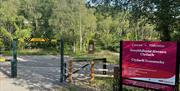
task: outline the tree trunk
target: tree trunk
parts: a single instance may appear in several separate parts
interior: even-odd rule
[[[73,45],[73,53],[77,52],[76,51],[76,42],[74,40]]]
[[[170,31],[168,27],[168,25],[165,25],[163,26],[161,31],[162,31],[160,38],[162,41],[170,41],[171,40]]]
[[[160,39],[163,41],[170,41],[171,40],[170,31],[170,26],[172,22],[172,16],[170,4],[171,5],[173,4],[167,0],[162,0],[160,4],[160,10],[158,16],[160,21],[159,22],[159,26],[158,26],[160,33],[161,31]]]
[[[80,2],[79,15],[80,15],[79,19],[79,23],[80,33],[79,31],[80,35],[79,33],[80,41],[80,53],[82,50],[82,40],[83,42],[82,37],[82,23],[81,19],[82,21],[81,17],[82,19],[81,12],[81,4]]]

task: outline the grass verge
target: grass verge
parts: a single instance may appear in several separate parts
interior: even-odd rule
[[[17,50],[18,55],[56,55],[61,53],[56,52],[58,51],[47,49],[48,50],[42,49],[24,49],[22,50]],[[8,56],[12,55],[12,51],[3,51],[2,54],[6,55],[10,55]]]
[[[85,59],[92,58],[107,58],[107,60],[109,63],[118,64],[119,63],[118,59],[119,61],[119,53],[112,52],[104,50],[97,52],[93,54],[89,54],[85,53],[76,55],[72,55],[70,56],[77,58],[82,59],[85,58],[83,59],[87,58]]]
[[[92,83],[94,84],[88,85],[87,86],[85,85],[81,86],[83,85],[68,85],[64,87],[65,88],[58,90],[61,91],[113,91],[113,89],[114,79],[110,77],[96,77],[94,82]],[[146,90],[139,88],[132,87],[128,86],[123,86],[123,91],[146,91]],[[92,89],[87,89],[90,88]],[[152,90],[147,90],[150,91]]]

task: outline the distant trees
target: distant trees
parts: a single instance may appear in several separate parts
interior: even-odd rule
[[[19,0],[15,1],[17,0],[1,0],[0,7],[0,30],[1,42],[2,40],[4,45],[5,44],[7,48],[10,48],[12,39],[15,38],[21,38],[28,37],[30,35],[30,31],[27,29],[29,28],[23,27],[23,23],[24,17],[20,15],[19,16],[19,12],[21,4]]]
[[[139,13],[135,12],[132,12],[132,9],[130,9],[130,5],[128,8],[128,4],[131,2],[126,1],[122,0],[124,1],[118,0],[119,1],[113,0],[115,1],[109,0],[89,0],[89,2],[87,4],[88,7],[95,8],[96,10],[95,14],[97,18],[97,31],[101,32],[102,35],[100,35],[99,39],[97,39],[101,46],[106,49],[112,49],[112,50],[119,46],[119,40],[158,40],[159,38],[159,34],[156,30],[155,32],[156,25],[151,22],[150,22],[149,18],[142,14],[143,15],[136,15]]]
[[[141,10],[142,15],[144,15],[149,18],[152,22],[156,24],[156,30],[159,31],[160,35],[160,39],[164,41],[168,41],[173,40],[174,36],[172,36],[174,32],[173,26],[175,25],[175,22],[179,21],[177,17],[179,16],[180,12],[179,7],[180,9],[180,2],[177,0],[147,0],[149,1],[143,0],[138,3],[137,4],[138,0],[134,0],[136,6],[139,6],[137,7],[140,12]],[[136,12],[135,10],[134,12]]]
[[[89,40],[91,40],[93,37],[95,33],[96,27],[96,18],[94,15],[94,11],[95,10],[86,8],[85,3],[83,0],[55,0],[54,6],[53,9],[53,13],[50,19],[49,18],[49,22],[55,34],[55,38],[59,39],[61,37],[65,38],[66,40],[67,41],[72,44],[74,52],[77,48],[81,51],[86,50]]]
[[[89,4],[92,3],[93,3],[93,5],[97,6],[99,5],[103,7],[103,8],[108,6],[112,6],[110,10],[116,11],[117,10],[124,10],[129,11],[132,16],[132,20],[134,20],[134,22],[137,22],[137,19],[139,19],[143,16],[147,17],[150,22],[155,25],[156,30],[159,31],[160,35],[160,39],[164,41],[168,41],[170,40],[177,39],[175,35],[179,34],[179,30],[177,24],[178,21],[179,23],[180,7],[180,2],[177,0],[89,0]],[[175,28],[176,26],[176,30]]]
[[[179,24],[180,14],[179,6],[180,2],[177,0],[121,0],[0,0],[0,45],[10,48],[11,42],[13,38],[20,38],[20,45],[22,49],[25,44],[23,39],[33,37],[43,37],[53,39],[53,38],[57,39],[64,38],[66,42],[66,49],[75,52],[83,52],[87,50],[89,40],[94,40],[96,44],[100,48],[107,49],[115,51],[119,45],[119,40],[158,40],[160,39],[164,41],[173,40],[180,40],[179,36],[180,32]],[[38,43],[34,45],[39,45]]]

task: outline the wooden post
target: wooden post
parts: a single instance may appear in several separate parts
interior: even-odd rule
[[[73,79],[72,78],[72,67],[73,63],[71,59],[69,62],[69,64],[68,71],[69,69],[68,74],[68,79],[69,83],[72,83]]]
[[[122,91],[120,90],[119,89],[119,80],[120,76],[119,67],[114,67],[114,78],[113,87],[113,91]]]
[[[91,76],[90,80],[91,84],[94,80],[94,61],[92,61],[91,64],[91,69],[90,78]]]
[[[119,79],[120,76],[119,67],[114,67],[114,78],[115,80]]]

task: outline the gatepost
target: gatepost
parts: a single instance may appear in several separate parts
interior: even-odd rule
[[[64,39],[61,39],[60,42],[60,48],[61,46],[60,50],[61,58],[60,57],[61,64],[61,68],[60,81],[62,84],[65,80],[65,74],[64,61]]]
[[[12,78],[16,78],[17,76],[17,45],[18,39],[13,39],[13,45],[12,43],[13,49],[13,60],[11,62],[11,76]]]

